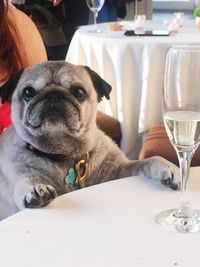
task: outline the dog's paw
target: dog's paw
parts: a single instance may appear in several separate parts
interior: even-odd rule
[[[179,169],[177,166],[165,159],[161,157],[153,157],[155,161],[154,162],[154,170],[156,179],[160,180],[161,182],[161,183],[174,190],[176,190],[180,188]]]
[[[37,185],[32,187],[30,191],[26,194],[24,200],[24,204],[26,208],[38,208],[44,206],[48,204],[54,199],[56,198],[57,194],[55,188],[50,185],[38,184]]]

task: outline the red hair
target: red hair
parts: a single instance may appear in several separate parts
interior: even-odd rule
[[[6,72],[5,73],[0,79],[1,82],[8,79],[11,74],[22,68],[24,64],[23,63],[22,56],[23,52],[21,47],[20,46],[21,41],[14,24],[13,23],[8,14],[8,1],[0,0],[0,69]]]

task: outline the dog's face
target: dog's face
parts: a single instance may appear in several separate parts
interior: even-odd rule
[[[61,138],[68,135],[74,138],[78,138],[90,129],[95,124],[96,118],[96,113],[98,101],[104,96],[108,97],[112,87],[87,67],[73,65],[63,61],[53,62],[53,61],[36,65],[14,75],[0,90],[0,95],[3,101],[11,100],[11,114],[13,123],[19,135],[27,142],[32,143],[32,140],[40,139],[44,136],[47,138]]]

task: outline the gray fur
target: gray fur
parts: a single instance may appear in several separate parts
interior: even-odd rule
[[[0,220],[26,207],[32,208],[46,205],[57,196],[69,192],[69,188],[64,182],[67,172],[76,162],[85,157],[85,153],[89,152],[89,172],[86,178],[85,186],[88,186],[107,181],[133,175],[140,175],[159,180],[172,188],[177,182],[177,174],[178,168],[171,163],[159,157],[155,157],[141,161],[132,161],[127,158],[113,141],[100,130],[96,126],[96,116],[98,101],[102,95],[99,96],[87,68],[70,64],[66,62],[47,62],[25,69],[20,78],[11,98],[11,113],[13,124],[4,132],[0,138]],[[32,150],[27,149],[27,142],[44,153],[59,154],[65,155],[63,160],[51,160],[41,156],[36,155]],[[78,85],[86,90],[86,98],[82,101],[77,100],[72,94],[71,89],[73,85]],[[22,95],[23,89],[28,86],[32,86],[36,91],[36,95],[28,102],[24,101]],[[48,95],[53,92],[60,92],[60,95]]]

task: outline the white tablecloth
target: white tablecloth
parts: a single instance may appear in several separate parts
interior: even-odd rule
[[[166,209],[177,207],[181,193],[170,190],[150,179],[139,177],[130,177],[79,190],[59,197],[48,206],[40,209],[27,209],[0,222],[0,243],[1,267],[8,267],[125,267],[200,267],[199,249],[200,234],[185,234],[169,232],[162,229],[155,223],[154,218],[157,213]],[[200,185],[199,178],[200,168],[193,168],[192,191],[188,196],[193,207],[200,209]]]
[[[86,65],[90,67],[102,76],[102,77],[111,84],[113,88],[110,101],[105,100],[100,106],[100,109],[118,118],[121,123],[123,138],[121,146],[124,152],[128,154],[133,150],[139,134],[144,132],[150,127],[156,123],[162,121],[161,102],[161,92],[163,81],[163,77],[164,63],[166,51],[171,44],[196,43],[200,44],[200,34],[195,28],[195,21],[185,21],[184,25],[176,35],[167,37],[128,37],[124,36],[124,31],[118,32],[110,32],[107,28],[105,23],[98,26],[105,31],[97,34],[90,32],[93,26],[85,26],[76,31],[69,48],[66,58],[66,60],[72,63]],[[147,29],[166,29],[166,26],[161,22],[147,21]],[[131,22],[123,22],[125,27],[130,29],[133,23]]]

